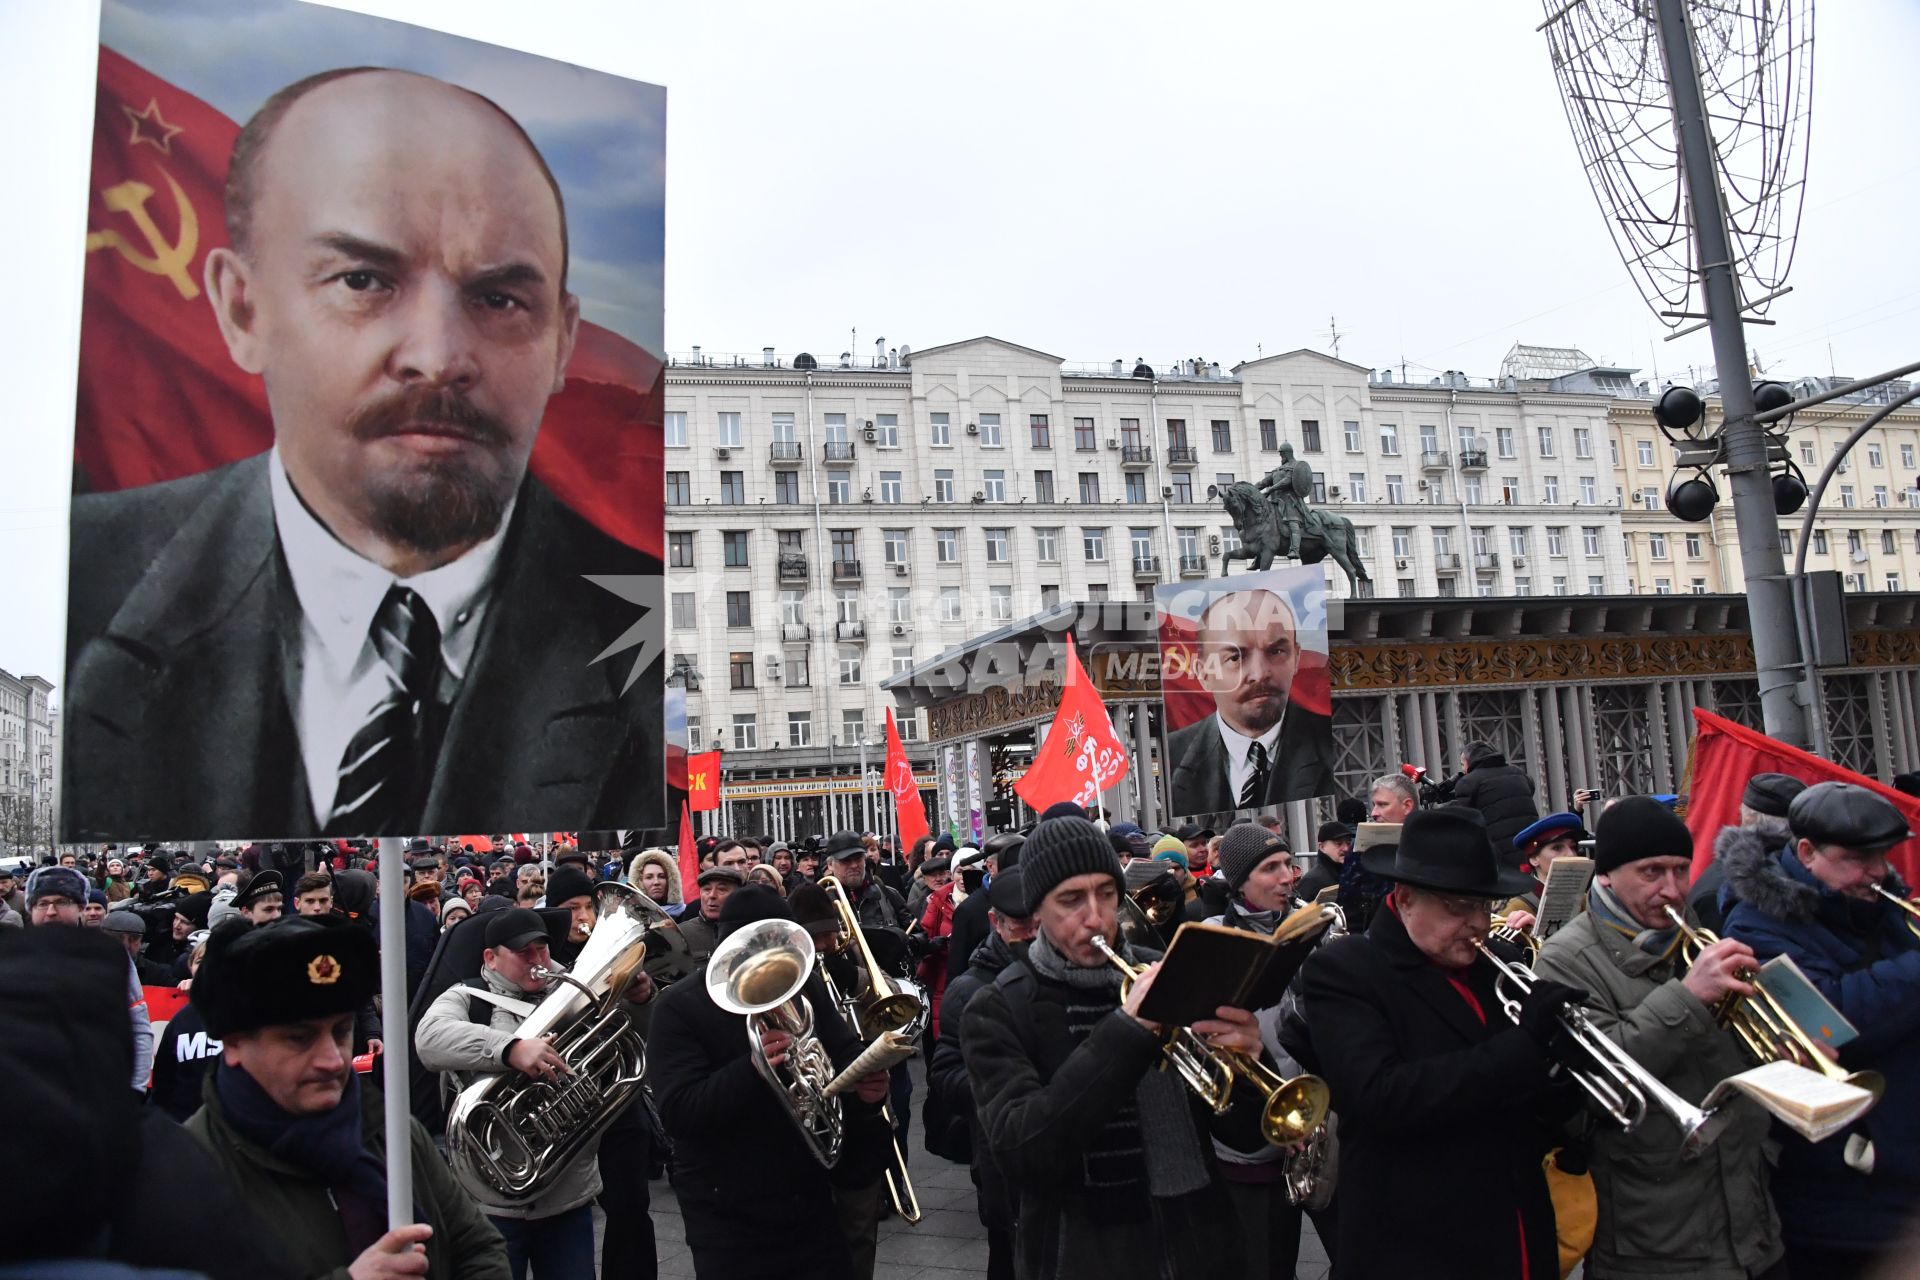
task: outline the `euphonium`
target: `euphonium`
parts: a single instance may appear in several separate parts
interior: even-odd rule
[[[753,1066],[785,1104],[789,1117],[817,1161],[829,1168],[837,1163],[845,1133],[841,1100],[826,1090],[836,1073],[828,1053],[813,1032],[812,1004],[800,992],[813,968],[816,950],[807,929],[793,921],[774,917],[735,929],[710,955],[704,975],[708,993],[718,1007],[744,1016]],[[784,1060],[777,1068],[769,1062],[760,1039],[763,1030],[785,1031],[793,1037]]]
[[[1755,988],[1752,996],[1727,995],[1713,1011],[1719,1024],[1732,1031],[1758,1063],[1785,1061],[1818,1071],[1827,1078],[1863,1089],[1877,1099],[1883,1095],[1886,1082],[1882,1074],[1871,1070],[1849,1073],[1821,1052],[1807,1032],[1794,1020],[1776,998],[1756,981],[1757,973],[1744,967],[1734,975]],[[1688,924],[1681,912],[1669,905],[1664,909],[1681,933],[1683,957],[1691,966],[1703,950],[1721,940],[1713,932]]]
[[[643,1086],[646,1046],[620,1005],[645,959],[645,936],[659,907],[635,888],[603,885],[597,921],[573,969],[540,969],[551,989],[517,1029],[521,1039],[552,1035],[552,1046],[565,1060],[570,1072],[553,1079],[532,1079],[517,1072],[490,1074],[462,1089],[450,1111],[447,1133],[451,1168],[468,1191],[487,1206],[516,1207],[531,1203],[547,1192],[570,1161],[602,1133]]]
[[[1182,1027],[1174,1029],[1171,1035],[1163,1041],[1162,1050],[1167,1060],[1179,1073],[1190,1089],[1216,1114],[1223,1113],[1229,1108],[1234,1069],[1226,1055],[1214,1049],[1190,1029]],[[1123,973],[1122,1000],[1133,983],[1145,970],[1123,959],[1102,934],[1094,934],[1090,944]]]
[[[1562,1064],[1569,1075],[1624,1132],[1635,1129],[1654,1106],[1666,1112],[1682,1132],[1681,1158],[1692,1159],[1713,1142],[1733,1116],[1721,1107],[1706,1111],[1685,1101],[1593,1025],[1581,1006],[1568,1004],[1559,1011],[1561,1026],[1589,1061],[1585,1068]],[[1505,1014],[1518,1025],[1522,998],[1533,989],[1536,978],[1530,969],[1505,961],[1481,943],[1475,944],[1496,969],[1495,992]]]

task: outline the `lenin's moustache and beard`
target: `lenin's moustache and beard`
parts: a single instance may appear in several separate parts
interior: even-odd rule
[[[352,437],[361,441],[372,441],[424,427],[459,435],[477,445],[444,456],[423,457],[409,467],[379,472],[367,478],[368,518],[372,527],[388,540],[430,554],[483,541],[496,532],[521,480],[521,469],[510,454],[513,435],[499,419],[480,409],[459,393],[445,389],[420,388],[405,391],[360,410],[348,424]]]

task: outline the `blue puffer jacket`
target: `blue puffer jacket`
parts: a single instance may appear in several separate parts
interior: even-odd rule
[[[1790,957],[1860,1032],[1859,1038],[1841,1049],[1841,1061],[1849,1070],[1876,1069],[1886,1076],[1887,1092],[1877,1107],[1847,1133],[1860,1132],[1873,1141],[1875,1162],[1872,1174],[1858,1173],[1843,1162],[1847,1135],[1837,1134],[1816,1146],[1788,1133],[1773,1186],[1786,1240],[1806,1246],[1855,1249],[1885,1247],[1900,1237],[1920,1199],[1920,941],[1907,925],[1910,918],[1889,902],[1848,899],[1823,888],[1790,848],[1770,849],[1749,832],[1742,841],[1725,841],[1719,855],[1726,868],[1726,934],[1749,944],[1762,962],[1782,953]]]

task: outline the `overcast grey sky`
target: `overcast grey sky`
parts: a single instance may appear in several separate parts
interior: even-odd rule
[[[1704,336],[1668,344],[1619,263],[1578,163],[1540,35],[1538,3],[1212,4],[656,4],[636,0],[387,0],[350,6],[665,85],[668,90],[666,345],[676,351],[845,350],[849,330],[921,348],[988,332],[1077,361],[1203,356],[1226,365],[1263,351],[1328,346],[1328,317],[1338,317],[1342,357],[1365,365],[1492,374],[1513,341],[1569,346],[1664,377],[1711,362]],[[8,121],[9,200],[0,216],[17,301],[0,322],[10,392],[0,530],[7,616],[0,667],[60,675],[63,646],[65,512],[97,8],[81,1],[0,0],[0,118]],[[1819,10],[1809,188],[1792,286],[1750,342],[1771,374],[1866,374],[1914,359],[1920,342],[1920,266],[1906,236],[1920,195],[1910,52],[1920,43],[1920,9],[1907,0],[1846,0]]]

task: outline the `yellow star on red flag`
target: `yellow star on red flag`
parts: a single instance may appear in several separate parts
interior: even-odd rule
[[[161,115],[157,103],[157,98],[151,98],[144,111],[135,111],[130,105],[122,104],[121,109],[131,124],[130,145],[146,142],[167,155],[171,154],[170,146],[172,138],[184,131],[182,127],[169,124]]]

